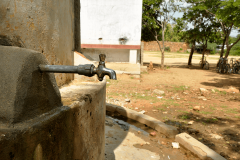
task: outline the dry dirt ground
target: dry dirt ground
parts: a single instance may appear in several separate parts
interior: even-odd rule
[[[177,127],[180,133],[184,132],[188,133],[227,159],[240,159],[240,95],[239,91],[240,83],[240,75],[228,75],[216,73],[215,70],[214,65],[208,70],[201,70],[197,64],[188,69],[185,65],[173,65],[163,70],[157,67],[153,71],[143,72],[142,71],[141,78],[136,78],[130,75],[117,75],[118,80],[107,80],[107,102],[119,105],[138,111],[145,111],[145,114],[153,117],[167,124],[172,125]],[[200,91],[200,87],[206,89],[206,91]],[[156,92],[159,91],[164,91],[164,94]],[[128,98],[131,102],[126,102]]]

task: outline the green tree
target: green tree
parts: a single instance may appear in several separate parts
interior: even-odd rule
[[[167,27],[167,26],[171,19],[173,19],[173,15],[179,8],[179,7],[174,0],[143,0],[143,9],[142,24],[143,28],[148,28],[150,32],[151,32],[158,44],[161,52],[161,67],[164,68],[164,56],[165,44],[164,46],[165,38],[165,34]],[[159,36],[161,35],[162,40],[162,44],[160,44],[159,40]],[[161,33],[157,31],[160,29],[161,29]]]
[[[185,30],[186,30],[182,36],[182,39],[191,44],[192,44],[191,51],[189,58],[188,65],[191,65],[192,57],[195,47],[195,43],[197,42],[202,44],[203,51],[202,54],[202,62],[204,59],[204,55],[207,48],[207,46],[208,42],[212,42],[218,37],[217,30],[220,26],[220,24],[219,23],[215,21],[214,16],[213,16],[205,11],[206,10],[201,10],[196,7],[192,7],[195,5],[199,5],[197,4],[192,4],[192,6],[187,8],[185,13],[184,14],[182,19],[178,19],[177,23],[179,27],[177,28],[182,29],[183,20],[186,23],[192,23],[194,24],[194,28],[185,28]]]
[[[240,1],[238,0],[226,0],[228,1],[220,0],[186,0],[189,2],[196,4],[194,7],[207,12],[213,16],[215,17],[216,21],[218,21],[221,25],[221,30],[223,42],[222,44],[223,44],[220,56],[223,56],[224,50],[224,44],[226,44],[227,48],[227,50],[225,54],[226,59],[227,58],[233,46],[237,44],[240,40],[240,37],[236,39],[233,43],[229,43],[229,39],[231,32],[234,28],[240,27],[240,16],[239,12],[240,8]]]

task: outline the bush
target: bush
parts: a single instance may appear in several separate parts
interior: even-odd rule
[[[180,48],[180,52],[181,51],[184,49]]]
[[[169,46],[165,47],[165,50],[164,51],[170,52],[171,51]]]
[[[213,50],[209,52],[211,53],[209,54],[214,55],[215,54],[215,50]]]

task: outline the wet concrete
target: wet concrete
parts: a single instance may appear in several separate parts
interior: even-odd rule
[[[141,149],[134,147],[135,144],[146,144],[147,142],[142,139],[131,132],[130,133],[128,129],[142,132],[147,137],[148,133],[144,131],[133,126],[129,125],[123,121],[119,120],[115,120],[110,117],[107,117],[105,121],[105,139],[106,137],[105,144],[105,160],[115,160],[113,159],[119,160],[123,160],[121,159],[128,160],[144,160],[148,159],[157,160],[161,157],[155,153],[147,150]]]

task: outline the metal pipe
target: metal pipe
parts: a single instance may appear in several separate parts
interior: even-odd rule
[[[76,66],[57,65],[39,65],[39,69],[41,72],[45,72],[62,73],[77,73],[80,75],[84,75],[90,77],[95,76],[93,75],[97,74],[99,80],[102,81],[105,75],[108,75],[110,79],[114,79],[115,80],[117,79],[116,74],[117,73],[113,70],[105,67],[105,61],[106,55],[102,54],[99,55],[100,60],[99,64],[97,68],[92,64],[87,64]]]
[[[78,66],[74,66],[58,65],[39,65],[40,70],[43,72],[47,72],[62,73],[77,73],[78,69]]]

